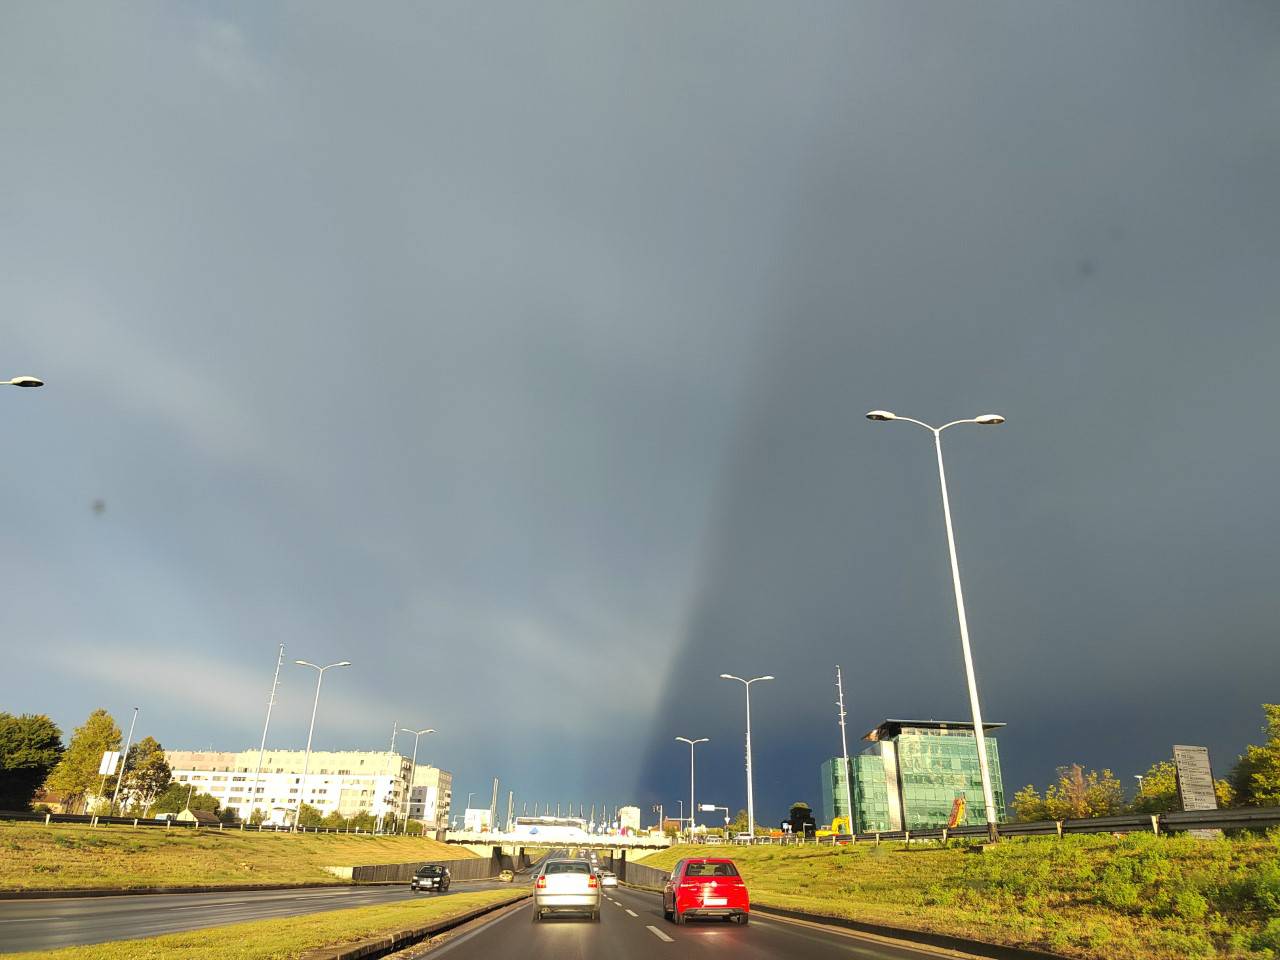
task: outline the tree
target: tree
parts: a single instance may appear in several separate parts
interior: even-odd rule
[[[106,791],[98,771],[103,752],[118,750],[121,744],[121,731],[109,713],[101,708],[91,713],[83,725],[74,731],[70,742],[45,784],[49,790],[63,797],[64,808],[69,810],[77,805],[82,807],[89,792]]]
[[[122,790],[134,805],[140,806],[145,817],[154,800],[168,787],[171,780],[171,770],[162,747],[153,737],[147,736],[132,746],[129,751],[123,776]]]
[[[310,804],[302,803],[298,811],[297,818],[297,825],[310,828],[321,826],[323,822],[323,818],[319,810]]]
[[[1249,745],[1239,758],[1231,774],[1231,782],[1239,804],[1253,806],[1271,806],[1280,805],[1280,704],[1262,704],[1265,717],[1263,729],[1266,739],[1262,746]]]
[[[1022,822],[1034,822],[1050,819],[1046,802],[1037,789],[1033,785],[1029,784],[1015,793],[1011,804],[1014,810],[1016,820]]]
[[[1028,785],[1015,794],[1013,802],[1016,817],[1019,821],[1080,819],[1118,814],[1124,810],[1123,787],[1110,770],[1086,771],[1079,763],[1058,768],[1058,781],[1050,786],[1042,797],[1033,785]]]
[[[195,793],[191,785],[186,783],[171,782],[169,786],[156,797],[150,807],[151,814],[156,815],[163,813],[177,813],[186,809],[197,810],[206,810],[217,813],[219,806],[219,800],[208,793]]]
[[[48,716],[25,714],[17,717],[0,711],[0,810],[27,811],[36,791],[59,761],[63,752],[61,731]]]
[[[729,825],[730,832],[739,833],[748,833],[748,818],[746,809],[741,809]],[[766,833],[768,829],[757,823],[755,830],[757,834],[762,833]]]
[[[1177,786],[1176,766],[1173,760],[1162,760],[1152,765],[1142,777],[1139,791],[1130,807],[1131,811],[1137,813],[1156,814],[1181,810]],[[1219,807],[1230,806],[1233,800],[1234,792],[1229,781],[1220,779],[1215,781],[1215,792]]]

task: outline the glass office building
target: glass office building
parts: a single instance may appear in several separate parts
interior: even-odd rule
[[[849,774],[852,778],[853,828],[860,833],[946,826],[957,796],[965,796],[964,824],[985,824],[985,811],[976,746],[972,723],[935,721],[886,720],[863,737],[872,744],[849,760]],[[821,765],[823,824],[846,814],[845,774],[841,758],[832,758]],[[986,749],[998,819],[1004,820],[1004,796],[997,742],[990,733],[1004,724],[984,723]]]

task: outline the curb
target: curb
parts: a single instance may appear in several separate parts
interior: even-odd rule
[[[834,926],[889,939],[955,951],[992,960],[1064,960],[1063,956],[1038,950],[994,944],[947,935],[890,926],[751,903],[751,911],[828,926]]]
[[[520,895],[504,901],[478,908],[456,916],[377,937],[333,947],[320,948],[303,954],[300,960],[362,960],[381,957],[388,955],[479,918],[514,905],[530,897],[531,893],[521,893]]]
[[[751,912],[791,919],[822,925],[838,927],[897,941],[950,950],[989,960],[1064,960],[1062,955],[1038,950],[989,943],[942,934],[889,926],[833,916],[762,905],[753,902],[750,906]],[[624,887],[661,894],[663,889],[619,881]]]
[[[339,882],[334,883],[278,884],[261,884],[226,886],[193,886],[145,887],[125,889],[105,888],[0,891],[0,901],[44,899],[70,899],[121,896],[141,896],[171,894],[214,893],[229,893],[263,891],[352,889],[371,887],[407,885],[407,881],[378,881],[366,883]],[[458,879],[452,883],[497,882],[496,877]]]
[[[338,889],[359,886],[351,883],[336,882],[323,884],[310,883],[304,884],[259,884],[228,886],[193,885],[187,886],[143,887],[126,889],[104,888],[41,890],[16,890],[0,891],[0,900],[63,899],[164,894],[203,893],[312,889]]]

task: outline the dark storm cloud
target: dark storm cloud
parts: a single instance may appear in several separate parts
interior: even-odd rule
[[[255,743],[277,639],[295,656],[356,660],[326,692],[318,741],[381,747],[394,720],[440,728],[431,759],[457,771],[462,793],[498,774],[528,800],[673,800],[685,787],[677,734],[713,736],[700,761],[706,794],[741,806],[741,692],[716,673],[775,672],[753,699],[759,806],[770,820],[792,799],[816,800],[818,762],[836,748],[831,665],[845,664],[856,733],[888,715],[964,716],[966,707],[929,436],[860,419],[874,405],[935,421],[997,410],[1007,426],[947,434],[948,464],[978,669],[988,717],[1010,723],[1001,747],[1011,787],[1069,760],[1142,769],[1176,741],[1209,743],[1220,768],[1253,732],[1276,671],[1272,412],[1277,354],[1277,14],[1272,6],[945,4],[384,6],[370,12],[317,5],[6,9],[0,37],[2,362],[47,377],[49,389],[0,397],[13,468],[0,476],[6,512],[6,634],[34,637],[0,683],[4,705],[78,722],[92,706],[142,704],[149,731],[175,747]],[[301,744],[310,697],[305,678],[287,675],[273,742]]]

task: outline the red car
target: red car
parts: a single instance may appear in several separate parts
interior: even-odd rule
[[[664,888],[663,899],[664,917],[680,925],[690,917],[717,917],[732,920],[744,925],[748,923],[750,906],[748,891],[733,861],[726,858],[687,858],[676,863]]]

